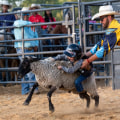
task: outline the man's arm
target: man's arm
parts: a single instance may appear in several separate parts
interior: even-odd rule
[[[85,55],[89,57],[93,55],[92,54],[89,50]]]
[[[90,57],[89,58],[89,59],[84,60],[81,67],[82,69],[85,68],[87,69],[87,66],[89,66],[89,64],[93,61],[97,60],[99,58],[95,55],[97,54],[95,54]]]
[[[88,65],[92,62],[100,58],[103,58],[104,54],[104,47],[103,46],[97,51],[96,52],[96,53],[92,55],[90,54],[92,54],[90,50],[88,53],[87,53],[90,57],[87,59],[83,61],[81,68],[84,69],[82,68],[87,68]],[[92,56],[90,56],[90,55],[91,55]]]

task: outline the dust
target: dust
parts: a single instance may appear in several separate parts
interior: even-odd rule
[[[27,96],[28,95],[21,95],[21,86],[19,85],[15,85],[13,86],[6,87],[0,86],[0,120],[120,120],[120,90],[117,90],[113,91],[111,87],[98,87],[98,93],[100,96],[100,103],[98,108],[97,109],[94,105],[94,101],[92,99],[91,102],[90,107],[88,110],[86,107],[86,101],[79,98],[80,97],[76,94],[69,93],[62,91],[58,91],[52,95],[52,101],[53,103],[55,108],[55,112],[51,114],[49,114],[48,103],[47,96],[47,92],[41,89],[40,88],[41,94],[37,95],[33,95],[33,97],[31,103],[30,102],[29,106],[23,106],[23,103]]]

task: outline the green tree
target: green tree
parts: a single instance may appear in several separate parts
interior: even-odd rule
[[[21,7],[26,6],[24,7],[28,6],[29,8],[32,3],[41,4],[50,4],[57,5],[61,5],[66,2],[78,2],[78,0],[24,0],[20,6]],[[64,18],[62,17],[63,11],[61,10],[55,10],[53,11],[52,12],[54,17],[58,20],[62,20]],[[94,14],[98,9],[99,8],[93,7],[92,6],[91,12],[92,10],[92,14]],[[11,2],[13,5],[13,7],[17,7],[15,3],[15,1],[16,1],[18,0],[10,0],[8,1]],[[95,1],[95,0],[81,0],[81,2],[86,2]],[[77,14],[78,9],[76,7],[75,12],[76,10],[76,16],[78,16],[78,12]],[[41,15],[44,16],[44,12],[40,12]],[[19,0],[18,1],[22,1],[23,0]],[[96,0],[97,1],[99,0]]]

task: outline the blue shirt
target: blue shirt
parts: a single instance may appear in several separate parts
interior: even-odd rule
[[[22,28],[21,27],[26,25],[33,24],[31,22],[22,20],[17,20],[14,22],[14,26],[18,28],[14,28],[14,35],[16,40],[22,40]],[[31,29],[31,27],[24,27],[24,39],[27,39],[38,38],[38,35],[36,31],[34,33]],[[35,41],[25,41],[24,43],[24,47],[34,47],[39,45],[39,41],[37,40],[33,40]],[[22,47],[22,42],[14,42],[14,46],[15,48]]]
[[[6,21],[5,26],[12,26],[14,22],[16,19],[14,15],[12,14],[8,15],[2,15],[0,16],[0,20],[7,20],[13,21],[13,23],[11,22],[7,22]],[[3,22],[0,21],[0,27],[2,27],[4,22],[2,21]],[[5,13],[0,13],[3,14]]]
[[[93,54],[97,54],[95,55],[99,58],[103,58],[103,56],[104,56],[110,52],[114,47],[116,45],[120,45],[120,24],[117,20],[113,19],[110,24],[104,35],[104,37],[89,51]]]

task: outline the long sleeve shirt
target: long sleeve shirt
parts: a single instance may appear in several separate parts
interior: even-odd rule
[[[62,70],[63,70],[68,73],[73,73],[79,70],[82,64],[83,60],[82,59],[78,61],[76,61],[78,62],[71,67],[66,67],[62,66]]]
[[[37,14],[36,16],[31,15],[29,18],[29,21],[37,23],[39,22],[44,23],[45,21],[43,17],[41,15]],[[46,29],[48,27],[46,25],[42,25],[41,28]]]
[[[57,55],[57,56],[53,58],[56,60],[62,60],[69,61],[69,60],[65,54],[60,54],[62,55]]]
[[[5,26],[12,26],[14,22],[16,19],[14,15],[12,14],[8,15],[1,15],[0,18],[1,22],[0,20],[0,27],[2,27],[4,22],[1,20],[5,20],[8,21],[6,20],[14,21],[12,22],[5,22]],[[4,14],[3,12],[2,14]]]
[[[26,25],[33,24],[31,22],[22,20],[17,20],[14,22],[14,26],[18,28],[14,28],[14,33],[16,41],[17,40],[22,40],[22,28],[21,27]],[[27,39],[38,38],[38,35],[36,31],[34,33],[31,29],[31,27],[24,27],[24,39]],[[38,46],[39,42],[38,40],[33,40],[35,41],[25,41],[24,43],[24,47],[33,47]],[[22,42],[14,42],[14,46],[15,48],[22,47]]]
[[[98,42],[90,51],[92,54],[97,54],[95,55],[99,58],[101,58],[107,54],[113,49],[115,45],[120,45],[120,23],[116,20],[115,19],[113,20],[112,21],[109,26],[105,33],[104,37],[102,38],[104,39],[100,39],[102,40]]]
[[[68,67],[62,66],[62,70],[68,73],[80,72],[78,73],[85,76],[89,76],[92,72],[92,70],[88,70],[90,71],[83,69],[80,68],[84,59],[86,59],[85,55],[83,58],[83,59],[78,60],[74,65],[72,62],[72,67]],[[66,55],[62,54],[57,56],[53,59],[58,60],[62,60],[69,61],[69,60]]]

